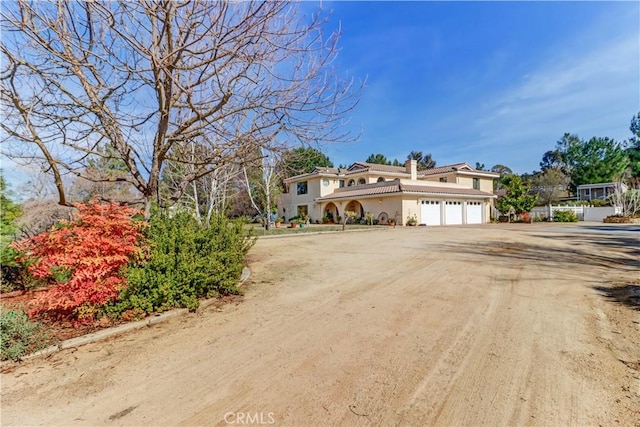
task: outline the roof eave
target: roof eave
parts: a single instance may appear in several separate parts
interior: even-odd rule
[[[476,195],[468,194],[453,193],[427,192],[403,191],[402,194],[417,195],[421,195],[433,197],[457,197],[483,199],[494,198],[498,197],[489,193]]]

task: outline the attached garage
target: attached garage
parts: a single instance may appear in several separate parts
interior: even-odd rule
[[[426,224],[428,226],[438,226],[442,224],[441,217],[441,201],[431,200],[421,200],[421,213],[420,220],[422,224]]]
[[[460,201],[445,201],[445,225],[459,225],[463,224],[463,203]]]
[[[489,203],[495,196],[490,193],[467,187],[460,184],[411,180],[391,179],[389,180],[338,188],[332,193],[315,199],[322,213],[335,212],[334,216],[345,211],[354,211],[363,216],[368,212],[382,224],[389,218],[394,218],[398,225],[408,225],[408,219],[417,217],[418,224],[432,227],[449,225],[478,224],[487,223],[489,215]],[[353,208],[357,204],[358,209]]]
[[[483,210],[483,203],[475,201],[468,201],[466,204],[467,212],[466,210],[467,215],[467,219],[466,224],[482,224],[483,222],[482,214]]]

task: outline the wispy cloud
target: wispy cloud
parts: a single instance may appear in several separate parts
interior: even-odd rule
[[[361,70],[369,66],[369,86],[364,93],[354,119],[365,126],[361,142],[333,152],[346,161],[356,160],[373,152],[385,153],[388,157],[413,150],[431,151],[439,164],[463,161],[507,164],[521,173],[536,168],[544,152],[553,148],[564,132],[576,133],[582,137],[607,136],[620,140],[627,138],[630,118],[640,109],[640,24],[637,4],[576,4],[575,8],[568,4],[546,3],[539,5],[510,3],[458,8],[439,3],[436,8],[424,8],[424,13],[440,10],[440,17],[453,23],[472,13],[483,15],[477,20],[460,21],[462,26],[438,26],[436,19],[428,22],[429,31],[415,31],[415,21],[407,14],[403,15],[410,30],[399,31],[392,20],[371,36],[365,27],[350,47],[361,48],[347,51],[360,53],[350,60]],[[438,39],[437,49],[428,44],[430,39]],[[388,34],[405,35],[396,39]],[[560,10],[566,18],[556,17]],[[425,45],[423,58],[418,54]]]
[[[531,165],[530,156],[537,155],[539,159],[543,152],[553,148],[553,144],[565,132],[578,133],[581,137],[606,136],[621,139],[627,138],[629,120],[640,106],[639,59],[640,49],[638,36],[635,32],[626,36],[612,40],[583,55],[568,54],[564,49],[522,77],[520,81],[498,93],[481,108],[481,113],[472,124],[471,129],[475,130],[479,138],[468,146],[480,151],[484,147],[503,150],[514,159],[514,166],[525,167]]]

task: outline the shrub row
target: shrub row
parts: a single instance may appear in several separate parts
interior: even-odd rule
[[[64,220],[51,230],[28,239],[13,243],[11,247],[19,252],[16,259],[30,275],[48,288],[36,298],[29,314],[33,316],[43,313],[58,316],[69,317],[88,322],[94,319],[96,308],[117,298],[121,289],[126,286],[126,280],[119,271],[132,260],[144,258],[145,254],[142,230],[145,226],[139,211],[115,203],[101,204],[95,200],[86,204],[76,204],[78,211],[73,220],[69,221]]]
[[[3,271],[4,279],[15,280],[24,276],[35,286],[48,287],[33,304],[28,316],[22,311],[1,309],[0,318],[2,360],[18,360],[23,356],[44,346],[49,341],[41,324],[28,319],[42,314],[86,323],[104,315],[116,319],[133,320],[146,314],[176,307],[198,308],[200,298],[239,293],[237,284],[245,263],[246,254],[254,242],[251,229],[243,220],[230,220],[221,216],[212,218],[208,227],[202,226],[188,213],[179,213],[173,216],[157,213],[148,224],[136,217],[138,212],[123,205],[91,203],[77,205],[78,213],[73,221],[62,221],[53,229],[32,238],[17,242],[2,251],[3,261],[11,264],[12,271]]]
[[[553,219],[556,222],[577,222],[579,219],[576,213],[572,211],[562,211],[558,210],[554,212]]]
[[[42,325],[36,322],[30,321],[26,313],[19,310],[9,310],[2,308],[0,311],[0,334],[1,360],[12,360],[16,361],[20,359],[31,352],[39,350],[45,347],[49,338]]]
[[[150,250],[150,258],[146,262],[128,266],[125,273],[128,283],[117,301],[105,307],[105,313],[111,317],[136,317],[146,313],[167,310],[174,307],[185,307],[193,310],[199,306],[198,298],[238,293],[237,284],[245,262],[245,255],[252,245],[251,231],[243,220],[230,220],[221,216],[212,218],[208,227],[202,226],[188,213],[182,212],[170,217],[165,214],[157,214],[153,216],[147,233]]]
[[[254,242],[245,221],[228,219],[221,216],[212,218],[208,226],[202,226],[188,213],[182,212],[171,216],[155,212],[150,223],[142,222],[138,211],[116,204],[90,203],[77,205],[78,213],[73,221],[63,221],[51,230],[29,239],[13,243],[9,251],[2,251],[6,261],[17,260],[6,278],[16,280],[20,276],[27,276],[34,286],[47,287],[30,306],[29,316],[33,317],[44,314],[57,318],[66,318],[79,322],[90,322],[101,316],[128,320],[149,313],[177,307],[197,308],[199,298],[238,293],[237,282],[244,266],[245,255]]]

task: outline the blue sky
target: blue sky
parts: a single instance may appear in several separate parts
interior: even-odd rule
[[[607,136],[622,142],[630,136],[629,125],[631,119],[640,109],[640,2],[600,2],[582,1],[560,2],[458,2],[324,1],[320,4],[316,0],[303,3],[305,11],[321,6],[332,11],[329,24],[342,30],[341,51],[335,64],[337,70],[368,82],[348,125],[360,137],[357,142],[322,146],[335,165],[364,161],[370,153],[380,153],[402,162],[412,149],[430,153],[439,165],[461,162],[508,165],[518,174],[538,169],[543,153],[552,149],[565,132],[575,133],[585,139],[595,136]],[[23,180],[25,174],[3,160],[4,175],[12,182]]]
[[[411,150],[430,152],[439,165],[461,162],[507,165],[520,174],[536,169],[545,151],[552,149],[565,132],[577,133],[583,140],[596,136],[606,136],[622,141],[630,136],[629,126],[631,119],[640,109],[640,2],[322,2],[322,7],[333,11],[330,23],[342,26],[341,51],[336,65],[341,71],[368,80],[358,105],[351,115],[350,128],[362,134],[357,142],[322,147],[335,164],[350,164],[378,152],[403,161]]]

